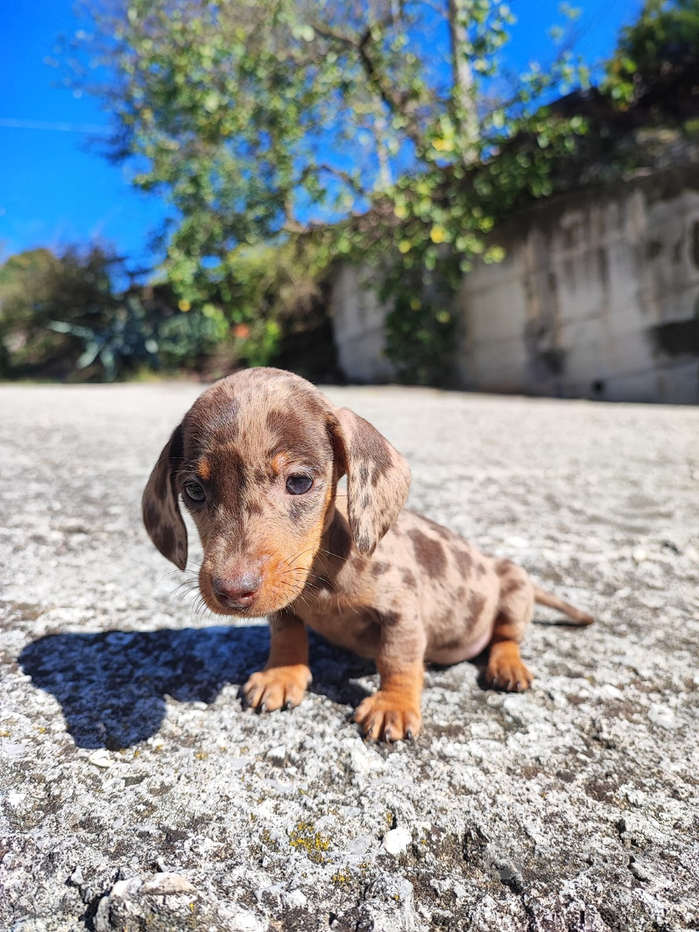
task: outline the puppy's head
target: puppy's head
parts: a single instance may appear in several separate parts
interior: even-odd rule
[[[205,553],[198,580],[205,603],[216,613],[259,616],[272,613],[292,603],[301,594],[333,510],[332,505],[338,478],[348,474],[348,516],[354,544],[363,555],[370,555],[401,510],[407,496],[410,478],[407,463],[371,425],[347,409],[337,409],[307,381],[279,369],[249,369],[215,383],[199,397],[165,446],[147,484],[143,498],[143,521],[152,540],[162,554],[184,570],[187,558],[187,532],[179,508],[180,496],[198,529]]]

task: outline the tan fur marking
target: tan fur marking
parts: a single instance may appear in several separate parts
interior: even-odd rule
[[[209,481],[211,474],[211,467],[209,462],[204,456],[199,462],[197,466],[197,473],[199,477],[205,481]]]
[[[286,469],[291,459],[290,452],[284,451],[276,454],[272,460],[271,467],[275,474],[279,475]]]

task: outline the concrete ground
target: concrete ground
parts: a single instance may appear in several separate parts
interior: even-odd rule
[[[237,688],[265,659],[268,636],[264,622],[231,625],[194,611],[188,581],[151,547],[140,522],[140,491],[170,431],[200,389],[187,383],[106,387],[0,387],[0,794],[0,929],[27,932],[210,930],[214,932],[461,930],[492,932],[675,932],[699,929],[699,410],[502,398],[391,388],[329,389],[328,395],[374,422],[409,459],[413,470],[412,506],[478,542],[486,551],[515,558],[544,583],[599,618],[589,630],[552,625],[553,612],[540,610],[522,652],[537,677],[529,693],[510,696],[480,688],[478,663],[427,671],[423,732],[415,745],[366,746],[347,715],[378,679],[372,666],[316,639],[312,642],[313,691],[295,711],[264,715],[242,710]]]

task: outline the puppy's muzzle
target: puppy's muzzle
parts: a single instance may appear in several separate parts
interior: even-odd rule
[[[217,577],[212,580],[212,586],[216,599],[224,608],[235,611],[247,609],[253,604],[261,587],[262,579],[260,571],[248,570],[240,573],[223,577]]]

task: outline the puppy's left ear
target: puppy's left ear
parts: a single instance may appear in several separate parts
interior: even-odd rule
[[[348,484],[348,515],[351,534],[357,550],[365,556],[371,556],[381,539],[397,518],[406,501],[410,484],[410,470],[407,462],[373,426],[347,408],[336,410],[332,431],[339,454],[340,476],[346,472]]]
[[[175,483],[177,469],[181,466],[184,452],[182,428],[180,424],[174,431],[161,453],[144,490],[142,501],[142,511],[145,527],[152,541],[160,552],[182,570],[186,567],[188,549],[186,528],[180,512],[177,489]]]

